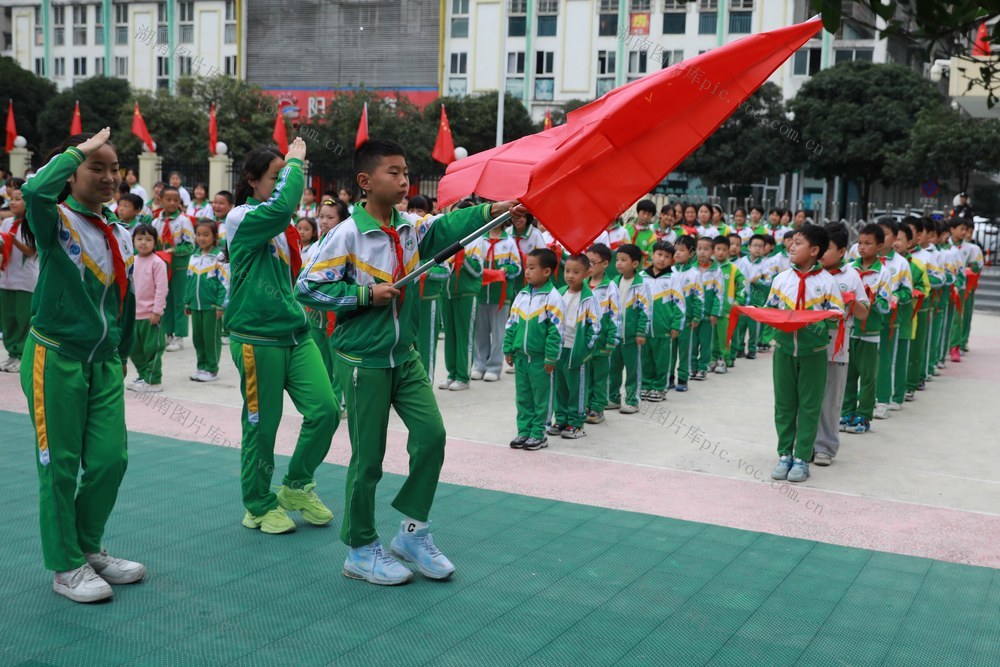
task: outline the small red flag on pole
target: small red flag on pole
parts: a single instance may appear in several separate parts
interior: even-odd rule
[[[156,146],[148,130],[144,120],[141,114],[138,102],[135,103],[131,132],[140,139],[151,152],[155,152]]]
[[[441,113],[438,132],[434,148],[432,152],[432,158],[439,162],[447,165],[455,160],[455,154],[454,141],[446,113],[445,107],[442,103],[441,109]]]
[[[358,148],[369,139],[367,103],[364,103],[363,110],[356,136],[355,146],[356,150]]]
[[[284,154],[288,152],[289,146],[283,112],[279,109],[276,116],[273,134],[273,138],[278,147],[280,152]]]
[[[552,126],[552,121],[550,109],[546,109],[545,117],[543,124],[543,130],[549,130]]]
[[[17,136],[17,132],[15,122],[13,104],[12,99],[9,103],[6,122],[6,132],[5,151],[9,153],[14,147],[14,142]]]
[[[210,156],[216,156],[216,145],[218,140],[217,133],[217,123],[214,103],[212,103],[210,107],[210,112],[208,129],[209,137],[209,150]]]
[[[82,122],[79,103],[80,102],[76,101],[72,121],[71,120],[70,136],[82,133],[83,131],[82,126]]]
[[[984,21],[978,28],[976,37],[974,41],[972,55],[975,56],[990,56],[991,52],[990,37],[988,27]]]

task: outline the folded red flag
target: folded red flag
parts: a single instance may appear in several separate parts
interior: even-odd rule
[[[331,337],[335,329],[336,323],[336,313],[327,310],[326,315],[327,324],[326,322],[326,333],[327,337]]]
[[[495,283],[500,283],[500,304],[497,311],[501,310],[506,301],[506,285],[507,279],[506,272],[496,269],[483,269],[482,282],[484,286]]]
[[[958,288],[953,284],[950,289],[950,298],[951,302],[956,309],[958,313],[962,313],[962,301],[959,295]]]
[[[920,290],[913,290],[912,294],[916,301],[914,312],[914,316],[916,316],[916,312],[920,310],[922,304],[926,297],[925,293]]]
[[[8,263],[9,263],[13,246],[13,234],[6,232],[0,232],[0,238],[2,238],[2,257],[0,257],[0,270],[7,268]]]
[[[167,273],[168,281],[172,276],[172,258],[173,254],[169,252],[163,251],[156,251],[153,253],[165,262],[167,267]]]
[[[978,286],[980,274],[974,271],[970,268],[966,268],[965,273],[967,280],[967,291],[974,291]]]
[[[739,314],[743,314],[757,322],[769,325],[783,332],[791,333],[810,325],[828,319],[839,319],[838,332],[835,341],[834,355],[840,352],[844,341],[844,320],[840,312],[828,310],[791,310],[733,305],[730,315],[729,327],[727,333],[727,348],[735,330]]]

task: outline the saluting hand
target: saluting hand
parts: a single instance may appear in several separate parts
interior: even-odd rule
[[[111,131],[110,132],[110,127],[106,127],[76,147],[85,155],[89,155],[103,146],[109,139]]]
[[[301,137],[297,137],[291,144],[285,156],[286,162],[293,158],[303,161],[305,160],[307,146],[305,141]]]

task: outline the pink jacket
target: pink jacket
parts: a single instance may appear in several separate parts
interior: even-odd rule
[[[168,289],[167,267],[164,261],[154,254],[143,257],[137,255],[134,260],[133,273],[133,278],[136,300],[136,320],[149,320],[152,314],[162,315],[164,311]]]

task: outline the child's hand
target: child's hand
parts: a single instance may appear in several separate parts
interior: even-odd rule
[[[698,321],[692,321],[690,324],[690,328],[693,330],[697,328],[699,323]]]
[[[553,373],[555,366],[550,364],[545,364],[544,368],[546,372],[550,374]]]
[[[185,308],[185,315],[189,316],[193,313],[192,312],[190,308]]]
[[[286,161],[294,158],[304,162],[306,153],[306,143],[301,137],[297,137],[290,145],[285,157]]]
[[[679,336],[680,331],[676,329],[672,329],[670,335],[672,340],[673,339],[677,339]]]
[[[513,367],[514,363],[512,355],[505,355],[505,361],[507,365]]]
[[[110,136],[110,127],[106,127],[90,138],[78,145],[77,148],[86,155],[89,155],[106,144]]]
[[[710,316],[710,322],[712,326],[715,326],[717,323],[718,318],[717,317],[713,315],[714,316]]]
[[[373,305],[378,306],[385,306],[389,304],[391,300],[400,294],[400,290],[396,289],[391,283],[380,283],[373,285],[372,290]]]
[[[220,310],[217,310],[216,313],[216,317],[221,320],[224,316],[224,311]]]
[[[646,343],[646,338],[643,336],[637,336],[636,338],[636,342],[638,346],[642,346]]]
[[[150,325],[155,326],[159,326],[161,319],[161,315],[153,313],[149,319]]]

